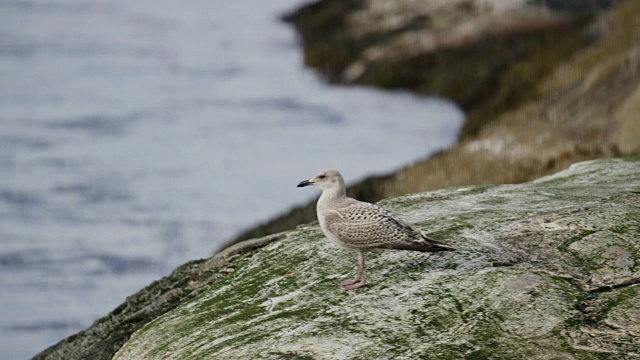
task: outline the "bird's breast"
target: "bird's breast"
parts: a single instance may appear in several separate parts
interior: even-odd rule
[[[346,249],[353,250],[357,250],[357,249],[349,245],[340,239],[341,238],[331,231],[327,222],[327,217],[330,213],[336,211],[326,209],[319,206],[317,212],[318,219],[321,229],[326,237],[332,242]]]

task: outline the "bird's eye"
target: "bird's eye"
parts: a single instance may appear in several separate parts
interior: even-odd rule
[[[320,174],[319,179],[324,179],[327,177],[325,175],[321,175]]]

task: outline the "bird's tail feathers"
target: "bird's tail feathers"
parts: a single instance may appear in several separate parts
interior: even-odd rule
[[[406,250],[426,252],[432,252],[453,251],[457,250],[453,247],[438,241],[425,237],[423,238],[427,241],[421,243],[419,242],[411,242],[393,243],[386,246],[391,249],[402,250]]]
[[[441,242],[437,240],[431,238],[423,234],[422,235],[423,239],[424,239],[429,243],[435,247],[442,249],[437,251],[454,251],[457,249],[447,244]]]

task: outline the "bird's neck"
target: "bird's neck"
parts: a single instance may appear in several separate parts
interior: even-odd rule
[[[324,203],[333,201],[342,198],[346,197],[346,193],[344,188],[342,186],[341,188],[327,189],[323,190],[323,191],[320,197],[319,202]]]

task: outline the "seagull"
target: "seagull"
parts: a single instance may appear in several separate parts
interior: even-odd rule
[[[327,238],[341,247],[358,252],[358,268],[354,279],[342,281],[338,285],[347,290],[353,290],[366,285],[365,275],[364,252],[373,249],[391,249],[427,252],[454,251],[454,248],[430,238],[401,219],[378,205],[360,201],[346,196],[346,190],[343,177],[338,170],[324,170],[312,178],[300,182],[296,187],[303,187],[311,185],[319,187],[322,193],[317,203],[317,215],[321,229]]]

